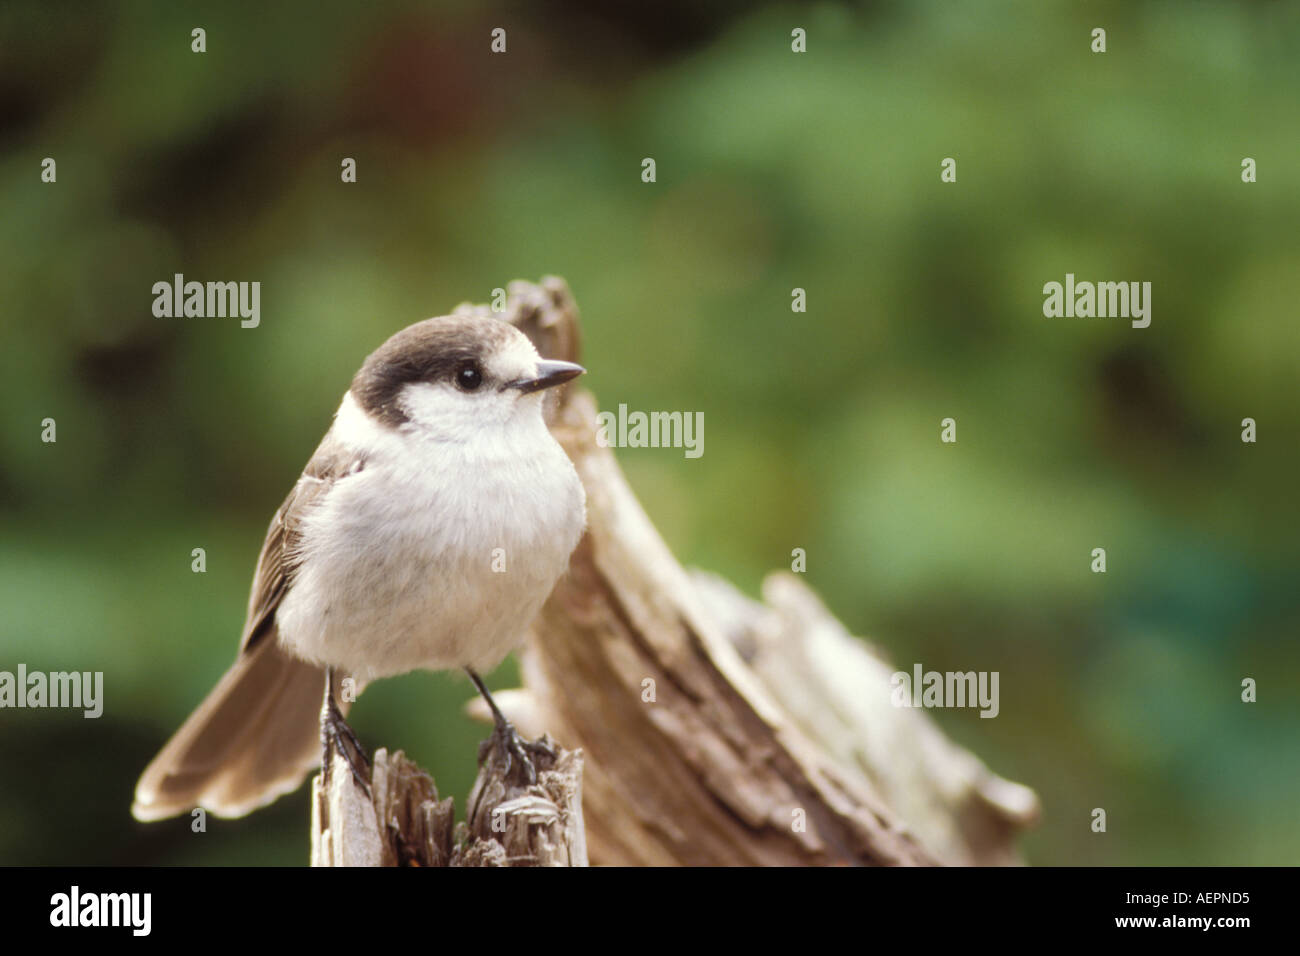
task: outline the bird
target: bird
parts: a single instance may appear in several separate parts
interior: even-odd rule
[[[393,335],[365,359],[345,393],[324,437],[270,523],[257,564],[236,661],[141,774],[131,810],[140,821],[158,820],[202,808],[221,817],[240,817],[295,789],[318,763],[328,775],[334,752],[342,754],[358,784],[368,791],[368,757],[346,719],[341,684],[350,677],[356,693],[373,681],[417,670],[464,671],[490,707],[495,727],[486,745],[502,748],[506,773],[535,781],[534,759],[550,746],[523,738],[502,714],[481,678],[516,647],[564,571],[586,525],[586,501],[581,479],[544,421],[543,398],[586,370],[575,363],[543,359],[523,332],[500,318],[455,314],[418,321]]]

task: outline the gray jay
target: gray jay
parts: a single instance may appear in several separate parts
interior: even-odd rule
[[[366,755],[344,719],[338,681],[352,676],[358,690],[370,681],[419,669],[464,669],[490,706],[496,723],[490,743],[503,748],[507,769],[532,780],[538,744],[523,740],[497,708],[480,677],[515,647],[563,572],[585,526],[585,494],[574,467],[543,421],[543,395],[585,371],[573,363],[542,360],[526,336],[503,320],[448,315],[419,322],[392,336],[367,358],[344,395],[332,425],[271,522],[258,562],[237,660],[141,775],[132,810],[139,820],[157,820],[201,807],[221,816],[241,816],[298,787],[308,772],[338,748],[363,788],[367,788]]]

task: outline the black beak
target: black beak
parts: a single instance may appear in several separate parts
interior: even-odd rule
[[[518,380],[508,383],[506,387],[519,389],[525,394],[563,384],[585,373],[585,369],[577,364],[563,361],[543,360],[538,363],[536,378]]]

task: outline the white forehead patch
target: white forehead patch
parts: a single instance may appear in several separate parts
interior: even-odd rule
[[[489,374],[503,382],[535,376],[540,356],[530,341],[522,332],[509,337],[504,346],[496,350],[487,360]]]

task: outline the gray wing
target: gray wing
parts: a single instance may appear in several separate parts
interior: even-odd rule
[[[273,633],[275,614],[292,584],[300,559],[301,526],[304,516],[338,481],[361,471],[365,465],[364,457],[341,446],[330,433],[326,436],[309,461],[302,475],[271,520],[257,565],[240,647],[241,653],[249,651],[269,633]]]

